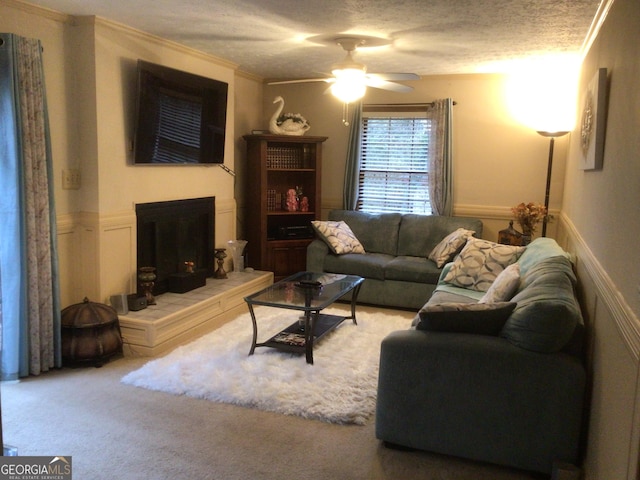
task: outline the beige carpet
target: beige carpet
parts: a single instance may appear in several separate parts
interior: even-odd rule
[[[148,358],[120,358],[100,368],[64,369],[10,384],[1,384],[4,442],[18,447],[20,455],[52,455],[73,456],[74,480],[188,480],[281,479],[296,478],[308,480],[349,479],[527,480],[546,478],[534,474],[422,452],[409,452],[386,449],[375,437],[373,420],[362,426],[333,424],[237,406],[131,387],[120,382],[122,376],[148,362]]]

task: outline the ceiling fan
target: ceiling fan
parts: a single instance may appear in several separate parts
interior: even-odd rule
[[[322,81],[331,84],[329,88],[332,94],[345,103],[350,103],[363,97],[368,87],[404,93],[412,91],[412,87],[398,83],[394,81],[416,80],[420,78],[417,74],[409,73],[367,73],[365,65],[355,61],[352,55],[358,47],[371,47],[389,44],[390,40],[378,37],[340,35],[331,37],[323,36],[313,37],[308,40],[324,43],[334,43],[341,46],[346,52],[346,58],[332,66],[332,76],[323,78],[316,78],[269,82],[270,85],[318,82]]]

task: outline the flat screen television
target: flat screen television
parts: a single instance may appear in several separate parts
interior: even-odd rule
[[[177,165],[223,164],[224,160],[228,84],[224,82],[151,63],[138,59],[137,70],[137,94],[134,142],[134,164],[159,165]]]

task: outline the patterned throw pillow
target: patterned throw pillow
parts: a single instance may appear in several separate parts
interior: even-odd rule
[[[501,272],[508,266],[516,262],[520,255],[524,252],[525,248],[500,244],[493,242],[470,237],[465,246],[455,260],[449,271],[443,280],[457,286],[477,291],[486,292]]]
[[[432,250],[428,256],[429,259],[435,262],[438,268],[442,268],[458,251],[464,245],[468,238],[472,236],[476,231],[468,230],[463,228],[459,228],[448,235]]]
[[[491,304],[469,303],[455,303],[427,304],[418,312],[419,320],[415,328],[421,330],[459,333],[466,333],[490,335],[498,335],[508,318],[516,307],[516,303],[508,302],[500,302]]]
[[[504,269],[498,276],[480,300],[479,303],[491,303],[511,300],[517,289],[520,283],[520,268],[518,263],[513,263]]]
[[[363,254],[365,251],[362,245],[355,236],[347,224],[343,221],[312,221],[312,226],[318,234],[320,238],[324,240],[334,253],[339,255],[349,253],[354,253]]]

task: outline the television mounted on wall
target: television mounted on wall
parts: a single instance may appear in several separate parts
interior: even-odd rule
[[[151,165],[185,165],[224,164],[228,84],[224,82],[140,60],[137,61],[137,94],[134,142],[134,164]]]

